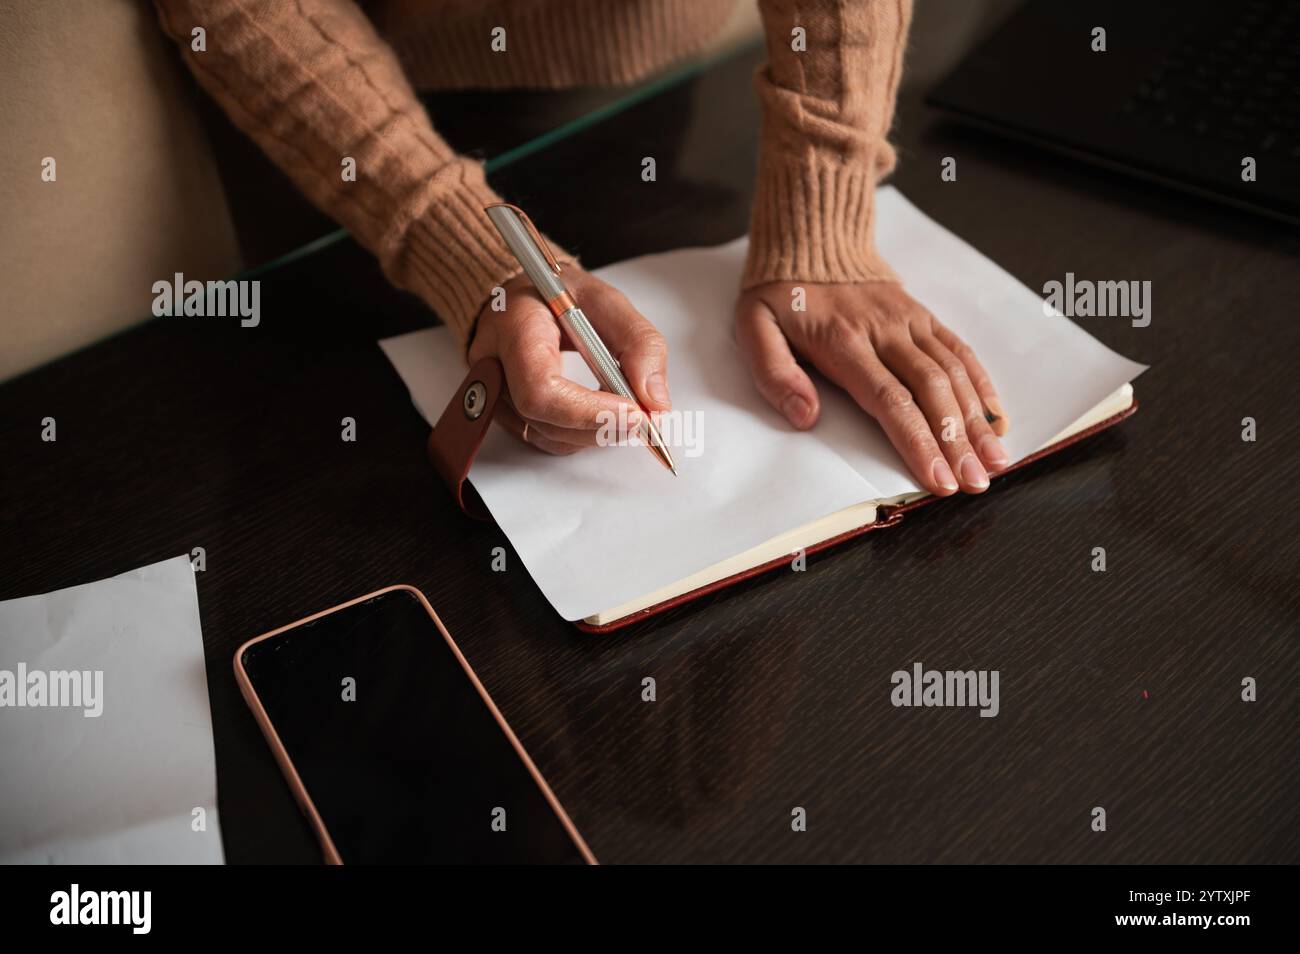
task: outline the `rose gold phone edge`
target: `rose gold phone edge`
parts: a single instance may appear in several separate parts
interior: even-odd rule
[[[237,648],[233,661],[236,681],[242,694],[290,786],[296,801],[310,822],[328,864],[342,865],[343,861],[314,803],[263,706],[242,663],[242,655],[255,644],[335,612],[393,591],[404,590],[413,594],[425,609],[472,684],[535,781],[559,820],[587,863],[594,866],[598,862],[560,803],[422,592],[408,584],[395,584],[358,597],[277,628],[248,640]]]

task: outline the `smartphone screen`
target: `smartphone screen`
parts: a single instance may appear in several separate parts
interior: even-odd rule
[[[252,686],[344,863],[584,863],[585,859],[573,837],[414,591],[396,588],[244,647],[240,660]]]

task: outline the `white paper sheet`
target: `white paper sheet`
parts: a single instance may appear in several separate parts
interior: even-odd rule
[[[603,448],[563,458],[544,456],[493,427],[473,467],[471,480],[546,597],[565,620],[580,619],[635,599],[778,535],[850,505],[918,490],[880,428],[835,387],[822,386],[823,415],[812,433],[795,432],[757,393],[731,335],[732,309],[746,250],[745,238],[726,245],[647,256],[599,269],[595,274],[622,290],[663,333],[669,344],[669,378],[675,412],[692,412],[702,423],[699,457],[673,449],[680,476],[673,479],[640,447]],[[1013,428],[1003,442],[1014,460],[1034,451],[1145,368],[1112,352],[1066,318],[1044,316],[1040,297],[924,215],[891,187],[877,192],[877,247],[900,274],[910,292],[975,348],[996,384]],[[437,327],[380,342],[426,421],[435,422],[465,374],[461,353],[446,329]],[[565,353],[565,374],[591,387],[595,381],[575,353]]]
[[[877,191],[876,236],[878,250],[899,275],[909,293],[973,348],[995,384],[1012,428],[1001,440],[1012,460],[1022,459],[1040,448],[1124,384],[1135,379],[1147,367],[1116,354],[1066,317],[1044,315],[1043,298],[949,231],[924,215],[891,186]],[[828,386],[820,388],[824,408],[817,430],[819,437],[833,447],[887,498],[921,490],[878,426],[862,427],[862,415],[844,391]]]
[[[187,557],[181,556],[98,582],[0,603],[0,671],[16,674],[22,665],[31,673],[102,672],[102,712],[88,717],[89,707],[21,706],[0,706],[0,863],[223,863],[223,853],[217,814],[215,762],[195,577]],[[204,809],[206,831],[194,831],[194,808]]]

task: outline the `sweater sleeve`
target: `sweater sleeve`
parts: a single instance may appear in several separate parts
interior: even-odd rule
[[[479,163],[458,155],[435,133],[393,53],[353,0],[155,0],[163,30],[176,42],[198,82],[316,205],[336,220],[377,257],[391,282],[420,296],[464,343],[472,333],[474,320],[493,288],[521,271],[483,212],[483,206],[497,200]],[[344,181],[345,159],[355,160],[355,181]],[[193,35],[201,27],[205,49],[196,50]]]
[[[775,280],[821,282],[896,280],[895,274],[876,254],[873,236],[874,190],[879,179],[893,169],[897,157],[886,138],[891,126],[912,0],[760,0],[768,58],[754,78],[762,108],[763,128],[748,258],[742,282],[744,288]],[[803,28],[807,49],[799,50],[797,27]]]

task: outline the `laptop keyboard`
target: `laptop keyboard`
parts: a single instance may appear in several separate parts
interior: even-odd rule
[[[1300,162],[1300,3],[1271,0],[1252,0],[1231,6],[1233,16],[1227,16],[1228,6],[1214,22],[1196,20],[1175,28],[1174,40],[1122,108],[1126,115],[1145,124],[1248,150],[1242,154],[1280,156]]]

